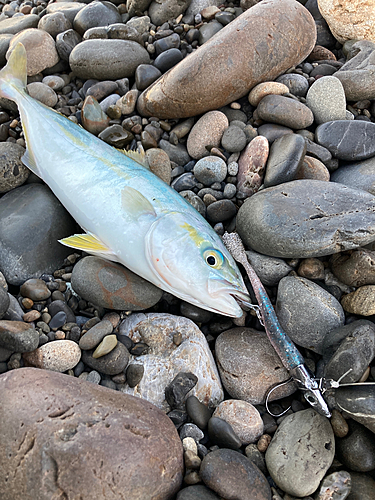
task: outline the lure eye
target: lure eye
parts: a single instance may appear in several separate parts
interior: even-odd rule
[[[215,269],[220,269],[224,261],[224,257],[223,257],[222,253],[216,250],[210,249],[211,250],[206,250],[203,255],[204,258],[207,264],[211,267]]]

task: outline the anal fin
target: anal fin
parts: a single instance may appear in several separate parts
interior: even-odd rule
[[[69,237],[59,240],[59,242],[66,246],[83,251],[84,251],[93,255],[98,256],[111,261],[117,262],[119,261],[117,256],[93,234],[76,234]]]

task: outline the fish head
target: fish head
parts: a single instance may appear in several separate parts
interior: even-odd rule
[[[243,312],[237,301],[251,301],[237,265],[217,234],[206,221],[197,214],[174,212],[169,212],[154,222],[149,231],[146,238],[146,252],[151,269],[156,278],[155,283],[163,289],[184,300],[206,310],[233,317],[240,317]]]

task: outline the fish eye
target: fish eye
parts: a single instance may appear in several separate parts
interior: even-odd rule
[[[220,269],[224,261],[224,258],[221,252],[217,250],[211,249],[209,249],[204,252],[203,256],[207,264],[211,267],[215,269]]]

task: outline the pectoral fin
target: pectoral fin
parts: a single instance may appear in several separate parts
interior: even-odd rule
[[[140,192],[133,188],[128,186],[123,189],[121,193],[121,201],[123,210],[126,212],[126,215],[130,216],[136,220],[142,216],[158,217],[153,206],[148,199],[143,196]]]
[[[98,256],[111,261],[118,262],[117,256],[93,234],[76,234],[58,241],[66,246],[87,252],[96,256]]]

